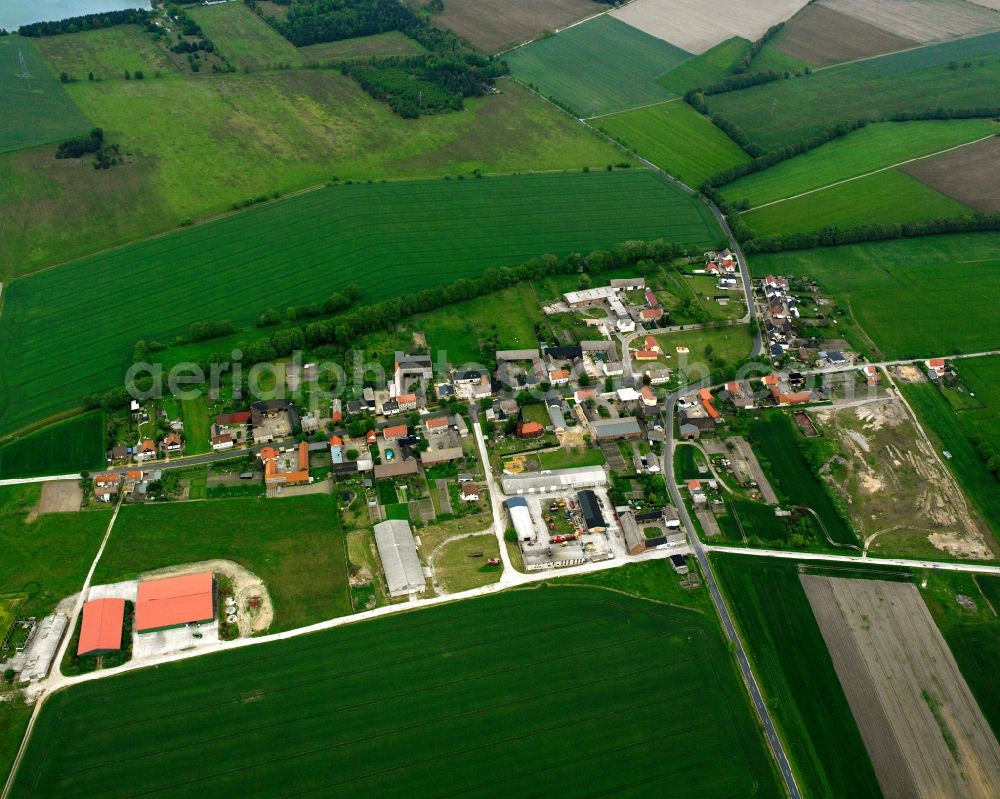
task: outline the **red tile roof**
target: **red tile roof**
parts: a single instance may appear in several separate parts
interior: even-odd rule
[[[385,439],[388,440],[402,438],[406,437],[408,433],[407,425],[402,424],[385,427],[382,432]]]
[[[94,652],[117,650],[121,649],[121,643],[125,604],[125,599],[108,598],[89,601],[83,607],[82,622],[77,654],[84,655]]]
[[[251,419],[252,415],[250,411],[243,411],[226,414],[221,414],[216,417],[216,423],[221,426],[248,424]]]
[[[443,416],[441,417],[436,417],[428,420],[426,424],[428,429],[439,429],[448,427],[448,418]]]
[[[636,360],[657,360],[659,355],[655,352],[648,350],[641,350],[636,352],[634,356]]]
[[[699,480],[692,480],[694,479],[688,481],[687,486],[689,490],[694,491],[701,489],[701,484]]]
[[[936,368],[939,367],[943,367],[945,364],[945,359],[941,358],[933,358],[928,361],[929,366]]]
[[[329,444],[332,446],[343,446],[343,441],[341,437],[337,435],[333,435],[329,440]]]
[[[213,577],[211,571],[197,574],[156,580],[145,581],[139,584],[136,606],[136,628],[139,632],[211,620],[214,616]]]

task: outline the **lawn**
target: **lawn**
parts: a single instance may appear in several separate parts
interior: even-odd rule
[[[520,263],[544,253],[586,252],[626,240],[663,238],[703,246],[716,241],[715,226],[703,205],[649,171],[625,170],[487,178],[480,180],[360,184],[329,187],[32,275],[5,287],[0,337],[3,388],[0,392],[0,432],[13,430],[34,419],[78,404],[83,396],[120,382],[137,339],[169,340],[188,331],[193,322],[230,318],[239,326],[251,323],[262,310],[324,300],[332,291],[354,282],[361,284],[361,302],[372,302],[482,274],[485,268]],[[152,314],[126,314],[121,311],[135,298],[135,285],[143,285],[143,302],[157,311]],[[279,280],[247,280],[248,274],[281,276]]]
[[[710,372],[718,376],[737,363],[748,357],[754,343],[749,325],[736,325],[711,328],[688,330],[654,335],[662,348],[661,362],[673,369],[681,369],[690,381],[699,380],[709,376]],[[687,347],[690,353],[682,354],[676,352],[678,346]],[[649,368],[656,368],[655,363]]]
[[[994,356],[959,361],[957,367],[962,383],[976,396],[970,399],[975,405],[959,412],[959,419],[969,435],[979,434],[1000,450],[1000,357]]]
[[[500,94],[468,101],[466,111],[405,120],[370,98],[355,83],[332,70],[309,69],[247,74],[238,73],[166,80],[81,82],[68,87],[112,140],[129,153],[126,163],[107,170],[93,170],[90,159],[56,160],[50,147],[0,156],[0,281],[175,227],[178,223],[229,210],[234,203],[322,184],[335,176],[356,180],[469,174],[474,170],[503,173],[598,167],[627,160],[623,153],[511,80],[500,81]]]
[[[121,512],[93,580],[95,584],[134,579],[140,572],[217,558],[233,560],[263,579],[273,600],[275,616],[270,632],[290,629],[352,612],[348,590],[345,540],[334,498],[319,494],[277,500],[231,499],[125,507]]]
[[[996,53],[1000,34],[993,33],[822,70],[809,75],[708,97],[707,102],[711,111],[741,126],[752,140],[766,149],[775,149],[810,138],[835,122],[859,118],[876,119],[906,112],[923,112],[939,107],[959,109],[1000,106],[1000,56]],[[949,69],[951,61],[969,62],[969,68]]]
[[[927,155],[990,135],[998,130],[996,122],[984,119],[937,121],[871,124],[796,157],[781,162],[763,171],[748,175],[721,188],[722,195],[731,202],[747,202],[751,208],[825,186],[914,158]]]
[[[3,121],[0,131],[0,153],[63,140],[87,132],[93,125],[74,103],[56,77],[45,64],[33,41],[14,35],[0,37],[0,117]]]
[[[763,412],[749,424],[749,439],[765,472],[769,475],[772,486],[785,505],[803,505],[812,508],[820,518],[833,541],[840,544],[857,544],[857,538],[853,530],[837,511],[829,494],[803,455],[799,447],[800,436],[789,417],[782,411]]]
[[[749,156],[716,126],[686,103],[676,100],[599,118],[593,124],[640,155],[692,187],[697,187],[714,173],[733,166],[749,162]]]
[[[973,430],[964,426],[939,389],[931,383],[911,384],[899,382],[899,386],[938,451],[948,450],[953,456],[945,462],[973,505],[979,510],[983,518],[992,529],[995,537],[1000,541],[1000,485],[995,477],[988,472],[982,459],[968,437]]]
[[[105,421],[103,412],[93,411],[44,427],[0,447],[0,479],[55,474],[67,474],[102,468],[106,463]]]
[[[110,513],[102,511],[42,514],[29,524],[27,513],[0,515],[0,549],[3,553],[0,563],[0,593],[24,593],[28,596],[17,612],[23,616],[42,616],[51,611],[59,601],[80,590],[110,520]]]
[[[113,27],[34,39],[39,50],[54,74],[67,73],[73,81],[86,81],[92,73],[94,80],[124,80],[126,71],[132,76],[139,70],[146,79],[180,76],[180,72],[171,62],[161,46],[154,42],[150,34],[137,25],[122,25]]]
[[[540,470],[571,468],[599,465],[603,465],[606,461],[603,453],[599,448],[585,447],[563,447],[555,451],[540,453],[532,457],[538,460]]]
[[[728,513],[718,519],[720,528],[729,541],[741,543],[750,538],[749,543],[754,543],[753,538],[772,546],[777,542],[788,542],[788,528],[774,516],[774,508],[761,503],[739,498],[734,499],[727,497],[726,502]]]
[[[337,61],[371,57],[409,56],[418,55],[427,51],[420,44],[397,30],[379,34],[330,42],[325,42],[298,48],[302,63],[308,64],[318,63],[323,64]]]
[[[192,399],[185,399],[181,401],[185,446],[184,454],[189,455],[199,454],[211,451],[211,424],[205,395],[200,395]]]
[[[691,57],[688,53],[664,41],[657,39],[607,15],[604,15],[504,54],[514,77],[538,88],[541,93],[568,107],[578,116],[586,117],[620,111],[677,97],[678,93],[668,90],[657,82],[658,77]]]
[[[502,565],[488,565],[488,560],[500,557],[499,544],[495,535],[491,532],[481,535],[473,536],[452,542],[444,546],[435,557],[434,564],[435,578],[449,594],[468,590],[497,582],[500,578]]]
[[[706,472],[700,471],[698,467],[706,462],[704,456],[696,446],[688,445],[678,445],[675,449],[675,473],[678,480],[700,479],[710,475]]]
[[[971,209],[935,190],[896,168],[826,188],[795,198],[782,201],[743,213],[741,218],[760,237],[784,234],[815,231],[830,227],[845,229],[875,224],[897,224],[943,218],[952,218],[974,213]]]
[[[998,232],[937,236],[751,256],[750,266],[755,277],[771,274],[809,276],[850,313],[839,323],[862,351],[871,351],[866,339],[873,340],[878,350],[871,354],[886,358],[921,357],[990,350],[997,347],[994,298],[1000,290],[1000,258],[996,257],[1000,241]],[[864,333],[852,334],[847,324],[852,320]]]
[[[439,795],[516,796],[537,792],[541,780],[569,797],[594,792],[619,795],[775,797],[780,795],[766,750],[714,621],[690,611],[592,588],[564,586],[506,593],[178,663],[78,686],[54,695],[43,710],[12,796],[100,794],[109,797],[153,791],[174,797],[245,795],[249,783],[257,794]],[[545,691],[524,690],[539,675],[553,675]],[[543,763],[526,763],[528,751],[546,752]],[[650,757],[650,751],[668,746],[672,757]],[[551,750],[555,739],[573,742]]]
[[[706,88],[721,82],[731,75],[734,67],[750,50],[751,42],[741,37],[733,37],[718,44],[700,55],[696,56],[674,68],[659,78],[658,82],[668,90],[680,95],[691,89]]]
[[[189,14],[202,28],[207,38],[211,39],[220,52],[240,69],[248,70],[269,69],[281,66],[298,66],[301,62],[300,52],[282,36],[241,2],[228,2],[192,8]]]
[[[800,787],[806,797],[833,799],[881,796],[874,771],[799,579],[798,565],[793,562],[716,553],[711,558],[752,661],[754,671],[788,753]]]

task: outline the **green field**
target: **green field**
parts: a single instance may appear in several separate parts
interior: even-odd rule
[[[649,368],[665,365],[673,369],[681,369],[690,381],[703,379],[712,374],[721,379],[732,366],[748,357],[754,343],[749,325],[739,325],[682,331],[655,335],[663,351],[659,362],[652,363]],[[685,346],[690,350],[686,356],[676,353],[676,346]]]
[[[795,57],[778,50],[771,41],[764,46],[753,60],[751,66],[751,72],[773,71],[778,72],[788,71],[793,72],[802,70],[809,65],[805,62]]]
[[[70,795],[115,797],[150,792],[177,797],[246,795],[248,780],[257,794],[456,796],[509,797],[556,790],[561,795],[778,797],[780,792],[754,718],[714,621],[699,613],[593,588],[563,586],[511,592],[179,663],[74,687],[51,696],[39,719],[11,797]],[[545,676],[545,691],[526,691],[524,682]],[[667,746],[671,757],[650,756]]]
[[[674,68],[659,78],[658,82],[666,89],[678,95],[683,95],[689,89],[709,87],[726,79],[737,62],[741,60],[750,49],[751,43],[747,40],[740,37],[733,37],[718,44],[700,55],[696,56]]]
[[[35,40],[42,55],[54,74],[66,73],[75,81],[88,80],[91,73],[95,80],[124,80],[126,71],[131,75],[140,70],[146,79],[180,76],[180,71],[174,66],[161,46],[155,43],[149,34],[137,25],[122,25],[108,28],[39,38]]]
[[[283,65],[298,66],[301,62],[300,52],[282,36],[241,2],[229,2],[192,8],[189,14],[202,28],[206,36],[212,40],[218,50],[239,68],[252,70],[274,68]]]
[[[852,332],[850,317],[842,317],[839,326],[858,348],[878,356],[923,358],[937,355],[991,350],[1000,345],[995,326],[995,305],[993,298],[1000,289],[1000,258],[996,257],[1000,241],[998,232],[928,237],[752,256],[750,262],[754,277],[770,274],[807,276],[816,281],[848,311],[857,329]],[[877,349],[873,350],[868,340],[873,340]]]
[[[707,473],[699,470],[698,466],[705,463],[704,457],[697,447],[689,445],[678,445],[675,450],[675,474],[679,480],[697,479],[705,477]]]
[[[941,107],[957,109],[1000,106],[1000,33],[981,36],[817,71],[812,75],[784,80],[705,98],[710,110],[741,126],[752,140],[766,149],[774,149],[815,136],[835,122],[859,118],[876,119],[904,112],[922,112]],[[949,69],[949,62],[970,60],[970,68]]]
[[[971,209],[898,170],[891,169],[743,213],[740,217],[757,235],[763,237],[788,233],[810,232],[833,226],[842,230],[874,224],[889,224],[957,217],[973,213]]]
[[[0,121],[0,153],[58,141],[87,132],[93,126],[70,98],[58,79],[47,67],[33,42],[16,35],[0,37]]]
[[[798,565],[793,562],[716,553],[711,556],[753,664],[754,672],[785,744],[803,795],[819,799],[881,797],[874,771],[799,578]]]
[[[857,538],[854,532],[838,513],[829,494],[806,460],[799,448],[800,437],[788,415],[781,411],[764,412],[751,422],[749,428],[749,439],[776,492],[786,505],[803,505],[812,508],[820,518],[833,541],[840,544],[857,544]]]
[[[30,524],[25,513],[0,515],[0,549],[3,553],[0,563],[0,594],[24,593],[28,596],[17,612],[23,616],[41,616],[51,611],[59,601],[80,590],[110,520],[110,513],[103,511],[79,511],[81,512],[42,514]]]
[[[554,98],[580,116],[586,117],[619,111],[673,98],[679,95],[657,83],[657,78],[691,57],[687,52],[606,15],[597,18],[511,51],[504,55],[514,77],[537,87],[544,96]]]
[[[193,455],[211,451],[211,421],[209,416],[206,398],[201,395],[195,398],[182,400],[181,404],[185,444],[184,454]]]
[[[744,499],[726,497],[726,504],[728,513],[718,519],[720,528],[730,542],[744,543],[744,535],[748,539],[755,538],[772,545],[776,542],[787,542],[788,535],[787,528],[774,516],[774,508],[761,503]]]
[[[979,454],[968,438],[971,431],[963,426],[955,412],[935,385],[928,383],[915,384],[899,383],[902,393],[920,420],[922,425],[939,452],[946,449],[953,455],[945,462],[973,505],[979,510],[983,518],[992,529],[996,538],[1000,542],[1000,483],[988,471]]]
[[[270,632],[294,628],[352,612],[347,583],[346,548],[335,501],[328,495],[310,495],[277,500],[249,499],[227,499],[143,506],[127,506],[121,511],[93,580],[96,584],[133,579],[140,573],[159,568],[219,558],[236,561],[262,579],[273,599],[275,616]]]
[[[261,310],[323,300],[336,289],[358,281],[365,303],[478,275],[488,267],[515,264],[545,253],[586,252],[625,240],[662,238],[702,246],[716,242],[715,224],[704,205],[649,171],[630,170],[488,178],[480,180],[360,184],[330,187],[29,276],[4,288],[5,307],[0,322],[4,387],[0,395],[0,431],[9,431],[43,415],[76,405],[83,396],[120,382],[137,339],[165,339],[187,332],[192,322],[229,318],[242,325],[252,322]],[[143,286],[143,302],[157,310],[151,314],[122,314],[122,307],[135,297],[136,285]]]
[[[26,705],[22,697],[15,697],[8,701],[0,702],[0,781],[5,781],[19,748],[33,710],[33,706]]]
[[[592,123],[640,155],[692,187],[697,187],[707,178],[715,172],[750,161],[749,156],[727,136],[707,119],[683,101],[677,100],[599,118]]]
[[[80,82],[68,86],[75,98],[129,155],[125,164],[108,170],[93,170],[89,159],[56,160],[50,148],[0,156],[0,280],[173,228],[181,221],[229,210],[233,203],[321,184],[336,176],[344,180],[468,175],[477,168],[488,174],[600,167],[627,160],[623,153],[513,81],[501,80],[500,94],[469,100],[465,111],[404,120],[368,96],[353,81],[332,70],[302,69],[265,73],[215,75],[174,80]]]
[[[959,419],[969,435],[979,434],[1000,450],[1000,357],[994,356],[958,361],[957,368],[961,380],[970,392],[974,393],[974,407],[959,412]]]
[[[358,58],[418,55],[427,51],[420,44],[397,30],[384,33],[350,39],[319,43],[298,48],[303,64],[324,63]]]
[[[100,468],[106,465],[106,451],[104,414],[99,411],[92,411],[43,428],[22,437],[0,447],[0,479],[55,474],[67,474]]]
[[[985,119],[929,121],[872,124],[762,171],[741,178],[721,188],[722,195],[732,203],[747,202],[751,208],[862,175],[910,159],[927,155],[993,134],[999,129],[996,123]]]
[[[41,495],[42,483],[26,483],[0,486],[0,516],[21,515],[28,513],[38,502]]]

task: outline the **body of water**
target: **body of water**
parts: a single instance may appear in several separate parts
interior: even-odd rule
[[[132,8],[151,8],[149,0],[0,0],[0,27],[12,32],[22,25],[42,21],[50,21],[88,14]]]

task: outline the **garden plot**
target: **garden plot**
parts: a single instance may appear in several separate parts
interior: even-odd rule
[[[997,187],[995,168],[1000,158],[1000,138],[993,137],[962,148],[904,165],[901,170],[939,192],[980,212],[989,213],[1000,212],[1000,191]]]
[[[923,42],[971,35],[1000,29],[1000,12],[964,0],[820,0],[821,5],[856,18],[897,35]]]
[[[953,656],[914,584],[863,579],[841,579],[804,575],[800,578],[886,797],[997,797],[1000,793],[1000,746],[970,691]]]
[[[964,497],[935,453],[919,434],[898,400],[885,400],[840,410],[823,410],[816,414],[816,420],[826,433],[839,442],[841,457],[831,462],[833,482],[847,503],[853,520],[873,551],[907,549],[926,542],[952,556],[988,559],[993,557],[986,536],[973,517]],[[925,546],[923,553],[933,555],[933,550]]]
[[[756,0],[752,4],[741,0],[638,0],[609,13],[615,17],[645,32],[695,54],[700,54],[734,36],[756,41],[769,27],[790,17],[806,4],[805,0]]]

